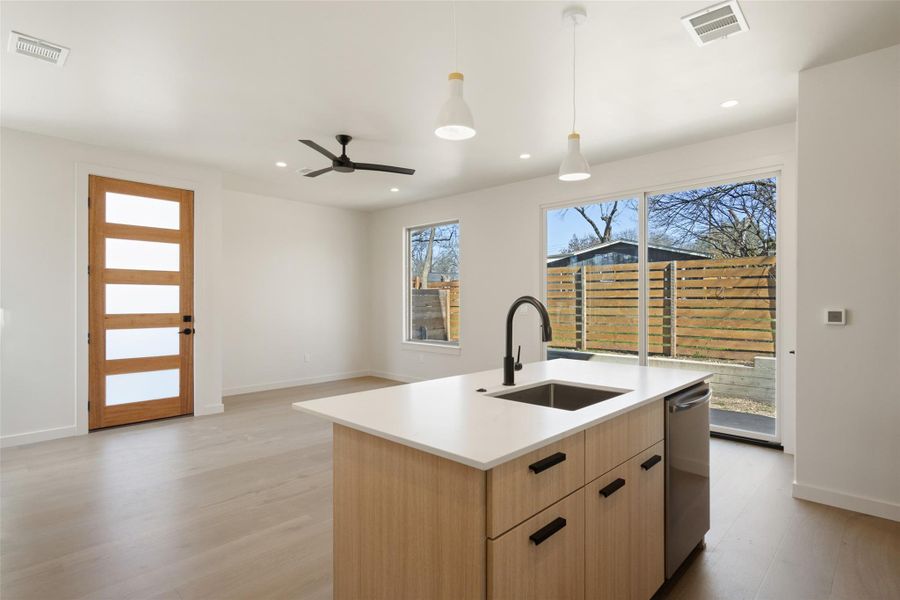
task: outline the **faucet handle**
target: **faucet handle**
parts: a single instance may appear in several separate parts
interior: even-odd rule
[[[522,370],[523,366],[520,361],[521,357],[521,345],[518,346],[518,347],[516,360],[514,364],[514,370],[517,371]]]

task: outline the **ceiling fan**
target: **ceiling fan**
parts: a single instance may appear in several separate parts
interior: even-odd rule
[[[336,171],[342,173],[351,173],[357,170],[377,171],[410,175],[415,174],[415,169],[386,165],[354,162],[349,159],[346,153],[346,147],[352,139],[351,135],[340,134],[335,137],[342,147],[342,153],[340,157],[335,155],[312,140],[300,139],[298,141],[315,150],[331,160],[333,164],[329,167],[304,174],[307,177],[315,177],[331,171]]]

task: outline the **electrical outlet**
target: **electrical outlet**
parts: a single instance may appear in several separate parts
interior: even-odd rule
[[[311,361],[311,354],[309,353],[305,353],[304,356],[304,362],[306,363],[310,363]]]

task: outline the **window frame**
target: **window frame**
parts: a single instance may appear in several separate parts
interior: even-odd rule
[[[411,252],[410,243],[410,235],[412,231],[455,224],[457,228],[457,241],[459,256],[458,281],[462,282],[462,218],[450,218],[414,225],[404,226],[402,230],[402,279],[401,348],[406,350],[430,352],[453,355],[459,355],[461,351],[463,338],[462,323],[463,304],[462,299],[462,289],[460,289],[460,329],[457,341],[425,340],[411,340],[410,335],[410,289],[409,285]]]
[[[776,182],[776,214],[782,215],[785,168],[782,163],[728,173],[645,186],[609,193],[596,194],[540,204],[540,256],[545,258],[547,250],[547,218],[550,211],[587,204],[595,204],[630,197],[638,199],[638,261],[639,267],[638,366],[647,366],[649,362],[648,343],[648,274],[647,265],[648,203],[651,196],[696,188],[762,178],[774,178]],[[779,351],[780,346],[776,346],[776,430],[774,435],[749,433],[742,430],[732,430],[721,426],[717,428],[718,432],[776,444],[782,444],[785,413],[784,397],[785,393],[782,387],[785,353]],[[797,323],[784,313],[782,293],[778,293],[776,299],[776,331],[783,331]],[[543,258],[540,262],[540,296],[542,303],[547,301],[547,262]],[[776,229],[776,246],[783,249],[785,245],[783,226]],[[781,280],[783,264],[776,263],[776,280]],[[542,360],[547,360],[548,344],[542,344]]]

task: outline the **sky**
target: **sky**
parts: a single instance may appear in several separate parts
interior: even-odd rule
[[[547,212],[547,255],[558,253],[566,247],[574,232],[580,237],[593,233],[593,229],[579,213],[572,209],[560,209]],[[637,206],[635,202],[633,208],[620,206],[614,221],[613,230],[614,238],[618,232],[631,230],[637,231]],[[598,226],[602,228],[603,224],[599,219],[599,205],[593,204],[588,207],[588,215],[597,222]]]

